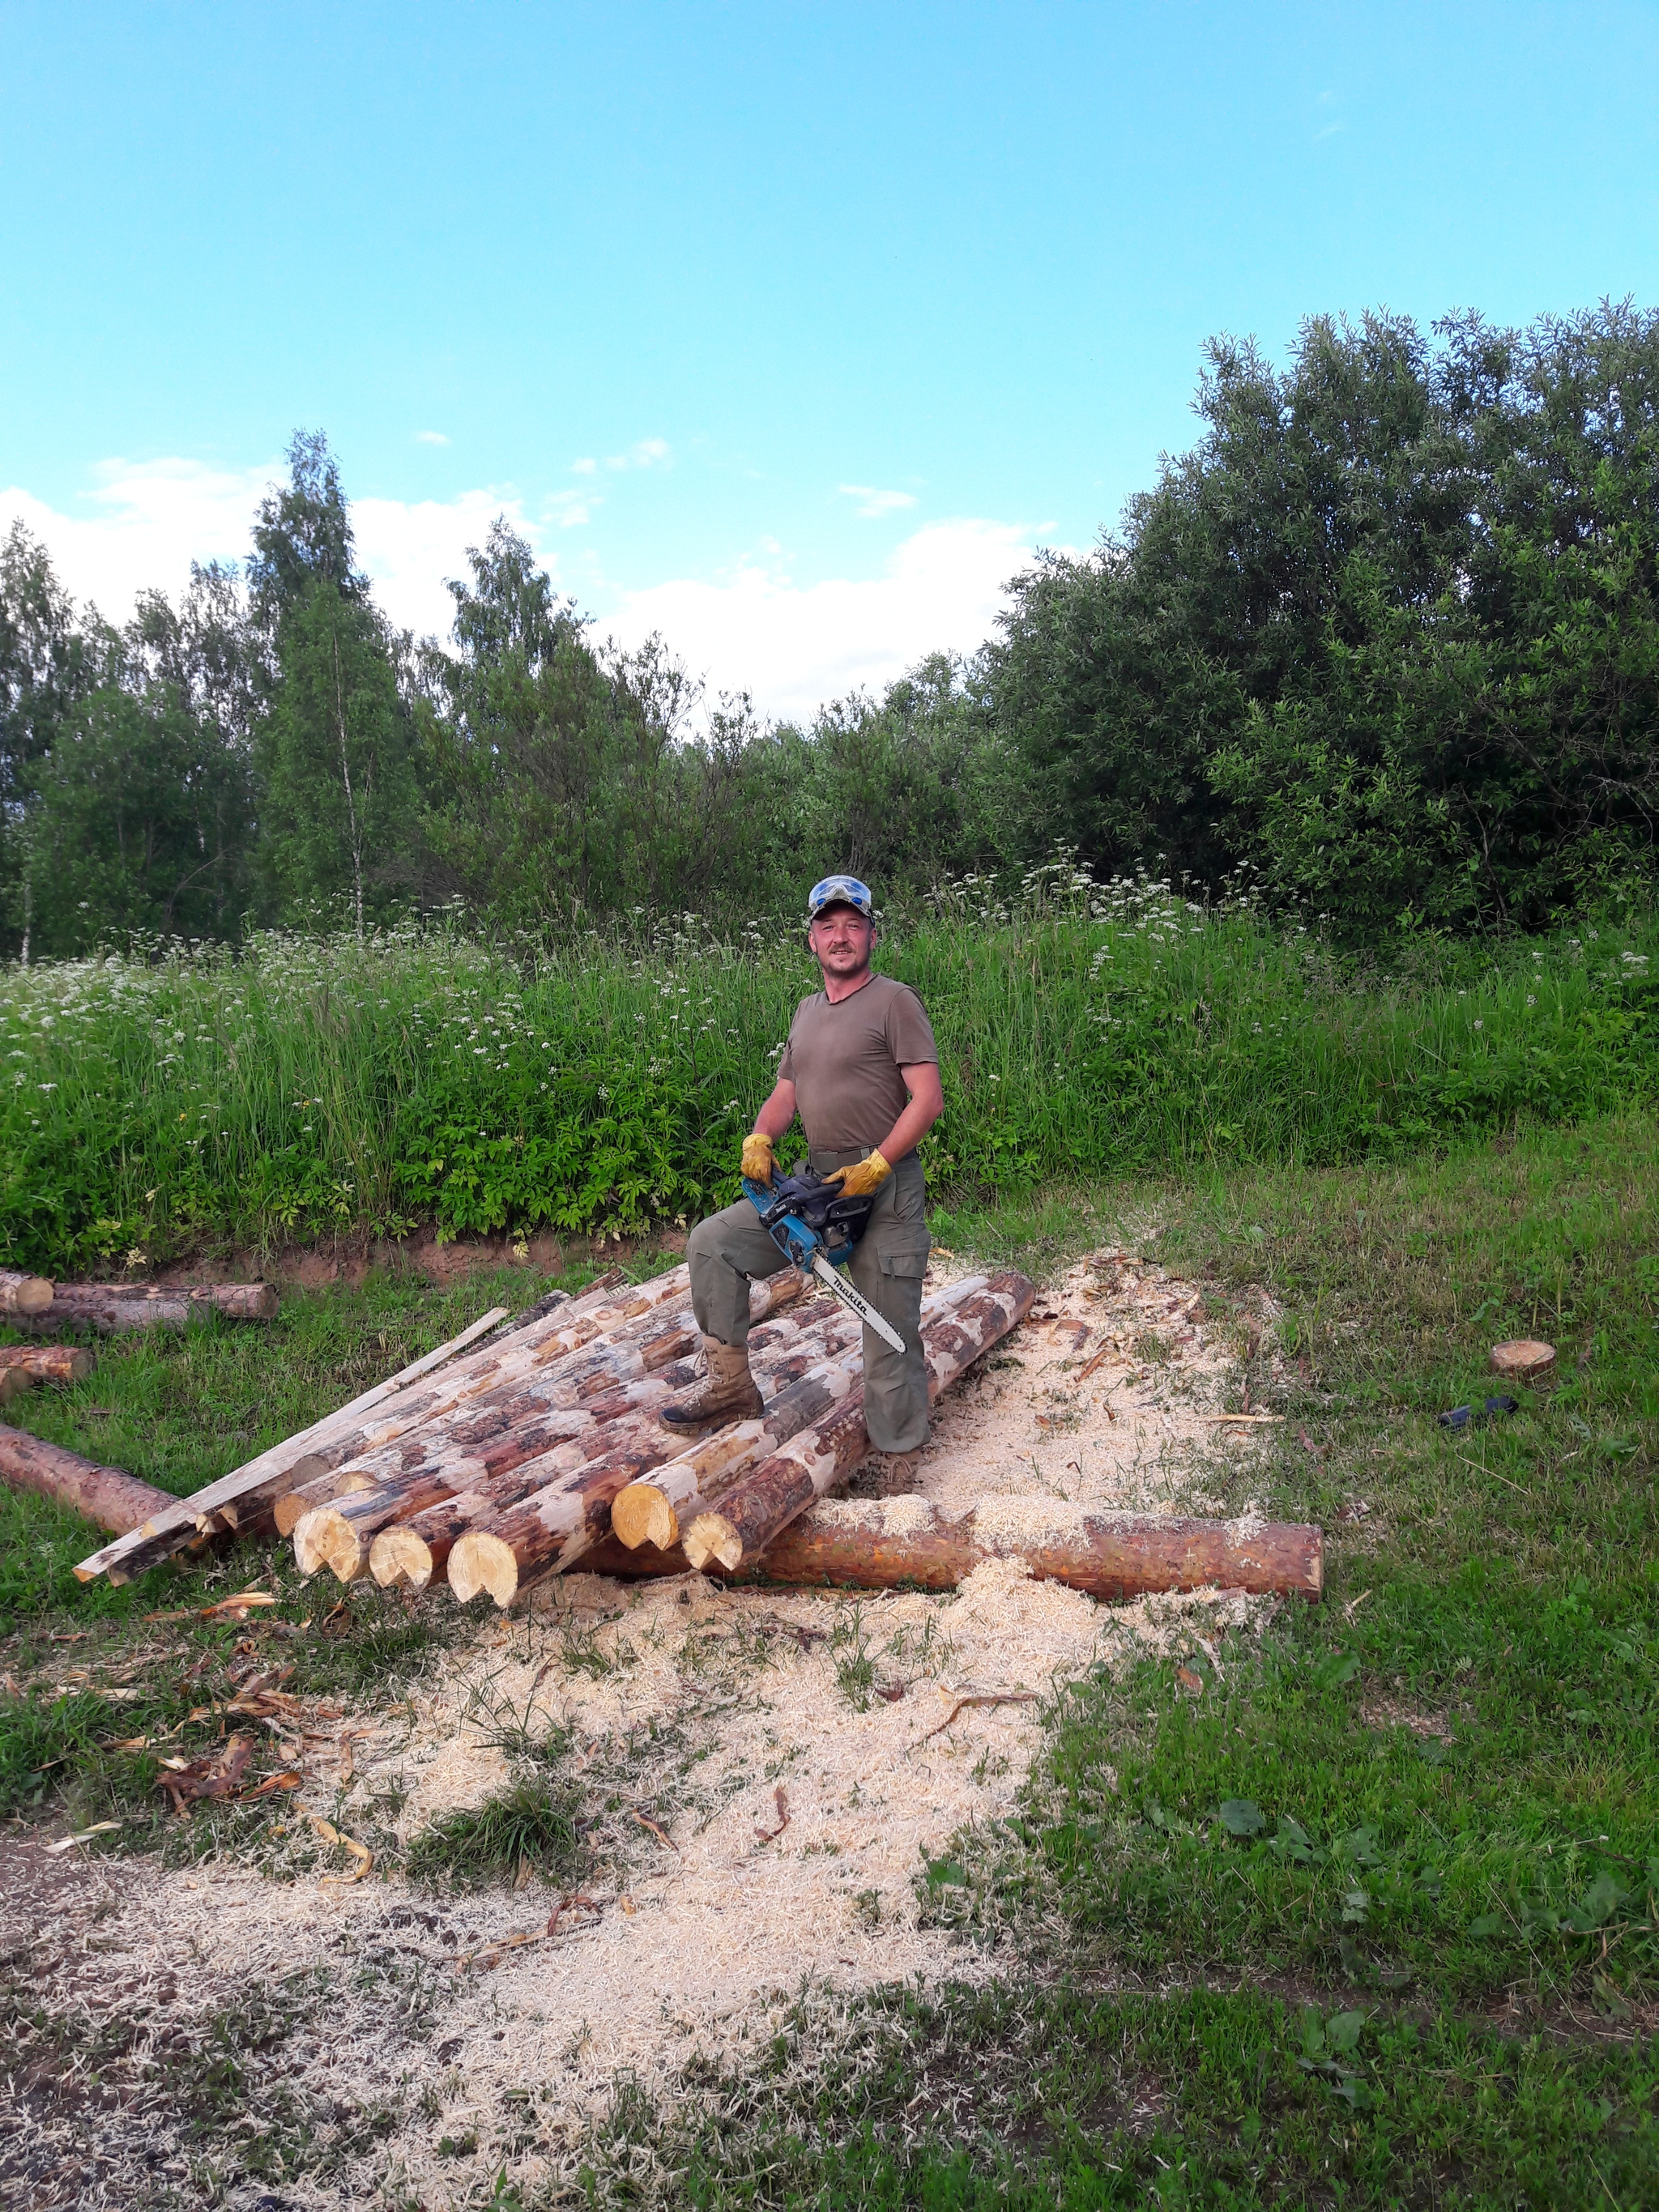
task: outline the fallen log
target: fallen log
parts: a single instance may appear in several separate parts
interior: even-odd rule
[[[102,1528],[119,1532],[137,1528],[174,1501],[170,1495],[116,1468],[106,1467],[12,1427],[0,1425],[0,1480],[15,1490],[33,1492],[66,1505]]]
[[[349,1560],[346,1580],[366,1570],[368,1547],[376,1532],[479,1483],[496,1479],[569,1446],[571,1466],[592,1455],[579,1443],[599,1424],[643,1413],[686,1385],[691,1374],[675,1366],[698,1340],[689,1308],[675,1303],[672,1311],[647,1315],[591,1347],[471,1398],[460,1408],[296,1487],[276,1508],[276,1528],[297,1532],[302,1520],[312,1524],[297,1556],[336,1566]],[[789,1268],[750,1289],[751,1312],[758,1319],[802,1297],[806,1279]],[[337,1503],[332,1520],[317,1519]]]
[[[611,1527],[620,1541],[631,1547],[646,1542],[665,1553],[679,1545],[682,1530],[744,1470],[755,1463],[754,1455],[746,1451],[747,1432],[753,1424],[744,1424],[692,1444],[644,1477],[629,1484],[611,1504]],[[922,1310],[922,1325],[941,1318],[983,1285],[987,1279],[975,1275],[946,1286],[927,1301]]]
[[[151,1327],[185,1328],[192,1318],[214,1310],[231,1318],[268,1322],[275,1318],[280,1304],[276,1286],[263,1283],[175,1287],[112,1284],[58,1284],[37,1325],[93,1327],[106,1334]]]
[[[689,1366],[668,1370],[658,1380],[664,1389],[644,1415],[612,1422],[599,1432],[501,1474],[492,1475],[379,1531],[368,1550],[368,1569],[381,1586],[420,1590],[443,1572],[455,1544],[477,1528],[492,1528],[508,1510],[582,1469],[584,1499],[594,1498],[631,1470],[636,1474],[674,1451],[677,1440],[656,1418],[661,1400],[695,1379]],[[852,1344],[858,1327],[834,1301],[826,1300],[811,1326],[788,1329],[793,1316],[751,1332],[750,1341],[756,1378],[769,1395],[779,1396],[799,1382],[820,1359]],[[717,1431],[717,1439],[735,1439],[748,1423]],[[342,1557],[351,1559],[347,1546],[334,1539]]]
[[[869,1451],[861,1389],[823,1422],[798,1436],[741,1479],[717,1503],[690,1522],[682,1540],[689,1563],[701,1570],[714,1561],[730,1571],[761,1553],[784,1527],[843,1476]],[[987,1278],[982,1287],[922,1328],[930,1401],[1024,1317],[1035,1299],[1035,1286],[1013,1270]]]
[[[52,1304],[55,1285],[49,1279],[25,1273],[0,1269],[0,1313],[31,1316],[42,1312]]]
[[[372,1389],[156,1516],[155,1526],[136,1529],[77,1565],[75,1572],[84,1582],[104,1571],[118,1584],[130,1580],[198,1534],[228,1527],[250,1534],[268,1525],[271,1504],[298,1481],[332,1466],[492,1382],[509,1362],[559,1356],[601,1329],[669,1297],[689,1294],[684,1266],[650,1283],[617,1302],[613,1294],[623,1285],[620,1271],[611,1271],[573,1301],[558,1293],[533,1309],[520,1326],[463,1358],[460,1352],[485,1327],[479,1323]]]
[[[26,1383],[49,1382],[69,1386],[86,1380],[93,1371],[96,1362],[92,1351],[77,1346],[26,1346],[0,1347],[0,1372],[19,1376]]]
[[[1304,1596],[1315,1602],[1322,1596],[1322,1530],[1311,1525],[1115,1514],[1046,1498],[991,1497],[956,1512],[915,1495],[879,1500],[821,1499],[783,1528],[760,1555],[731,1575],[714,1565],[715,1578],[743,1584],[765,1583],[873,1589],[896,1588],[953,1589],[988,1558],[1022,1559],[1036,1580],[1052,1580],[1105,1601],[1211,1587]],[[674,1576],[690,1571],[684,1553],[605,1540],[583,1559],[583,1569],[622,1577]]]
[[[463,1603],[483,1589],[504,1607],[535,1579],[563,1571],[609,1531],[611,1504],[648,1468],[659,1467],[671,1448],[658,1437],[647,1456],[631,1443],[571,1473],[563,1473],[505,1511],[482,1516],[455,1541],[447,1560],[452,1592]],[[823,1433],[835,1425],[840,1407],[862,1401],[861,1359],[858,1339],[849,1328],[837,1352],[816,1362],[755,1419],[729,1426],[676,1455],[697,1480],[701,1470],[734,1484],[800,1433]],[[983,1278],[943,1294],[949,1304],[931,1327],[948,1334],[956,1313],[970,1311],[983,1293]]]

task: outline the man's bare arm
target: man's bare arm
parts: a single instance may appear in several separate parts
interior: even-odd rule
[[[796,1115],[796,1086],[792,1079],[781,1079],[757,1113],[753,1126],[754,1131],[772,1139],[775,1146],[787,1132]]]
[[[927,1062],[902,1066],[901,1072],[909,1092],[909,1103],[878,1149],[890,1165],[895,1165],[920,1143],[944,1112],[944,1103],[939,1070],[936,1063]]]

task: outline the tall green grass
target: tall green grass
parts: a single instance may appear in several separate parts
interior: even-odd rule
[[[368,937],[261,935],[240,952],[179,945],[4,973],[0,990],[0,1256],[44,1269],[151,1263],[215,1241],[269,1242],[436,1223],[444,1232],[536,1227],[621,1231],[696,1215],[734,1194],[738,1139],[769,1084],[796,1000],[817,983],[798,929],[760,922],[722,937],[692,917],[549,945],[483,942],[453,926],[414,926]],[[1407,945],[1389,973],[1344,964],[1314,927],[1274,928],[1237,896],[1202,907],[1146,875],[1101,885],[1060,864],[1033,873],[1012,902],[969,880],[890,927],[878,963],[920,989],[940,1036],[947,1114],[925,1151],[936,1181],[1005,1194],[1049,1176],[1181,1170],[1200,1162],[1336,1164],[1530,1116],[1558,1121],[1652,1097],[1659,1083],[1651,921],[1641,915],[1508,945]]]

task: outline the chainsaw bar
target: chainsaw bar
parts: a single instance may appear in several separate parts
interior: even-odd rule
[[[821,1252],[815,1255],[811,1263],[813,1274],[848,1308],[896,1351],[902,1353],[907,1349],[902,1338],[887,1320],[878,1313]]]

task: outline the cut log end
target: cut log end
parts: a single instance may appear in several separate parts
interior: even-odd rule
[[[293,1534],[306,1514],[327,1500],[293,1490],[276,1500],[273,1509],[273,1520],[277,1535],[285,1537]],[[377,1486],[373,1478],[359,1472],[343,1475],[333,1486],[332,1496],[337,1498],[368,1490]]]
[[[459,1539],[452,1549],[447,1564],[448,1583],[458,1601],[465,1604],[482,1591],[487,1591],[499,1607],[506,1608],[518,1594],[520,1577],[519,1565],[509,1545],[492,1534],[473,1529]]]
[[[343,1583],[358,1580],[368,1570],[367,1550],[356,1528],[335,1509],[326,1506],[314,1509],[302,1516],[293,1531],[296,1562],[301,1573],[308,1577],[327,1566]]]
[[[52,1304],[55,1287],[52,1281],[37,1276],[0,1269],[0,1310],[33,1315],[43,1313]]]
[[[628,1485],[611,1504],[611,1529],[623,1544],[631,1549],[647,1543],[666,1552],[679,1542],[678,1518],[672,1505],[657,1486],[644,1480]]]
[[[733,1572],[744,1563],[744,1543],[740,1534],[721,1513],[711,1511],[697,1515],[684,1534],[684,1547],[689,1564],[698,1571],[708,1570],[712,1561],[717,1568]]]
[[[434,1571],[432,1547],[410,1528],[395,1525],[380,1531],[369,1550],[369,1571],[379,1586],[416,1593],[429,1586]]]
[[[1536,1339],[1504,1341],[1491,1348],[1490,1363],[1493,1371],[1511,1380],[1528,1381],[1544,1374],[1556,1363],[1555,1346]]]

